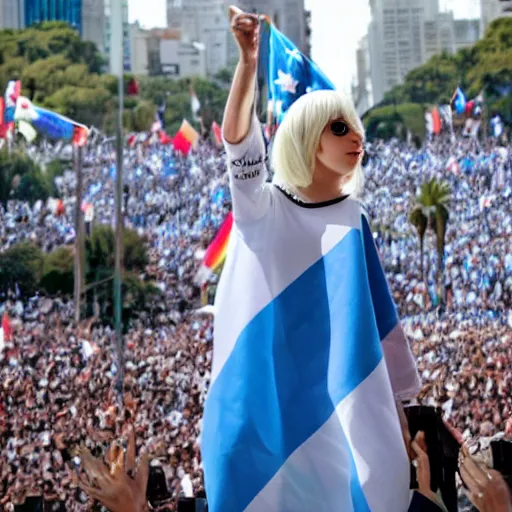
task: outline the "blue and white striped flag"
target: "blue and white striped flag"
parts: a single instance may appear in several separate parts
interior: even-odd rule
[[[249,248],[230,248],[223,273],[231,274],[235,264],[251,270],[234,284],[219,286],[216,300],[227,314],[216,318],[216,336],[211,384],[205,407],[201,445],[210,512],[353,512],[404,512],[408,509],[410,468],[396,412],[395,398],[415,396],[418,390],[418,377],[403,334],[369,226],[356,201],[347,201],[342,214],[348,219],[345,226],[326,226],[316,244],[300,243],[291,249],[289,239],[301,239],[297,233],[288,234],[289,240],[275,240],[276,247],[256,257]],[[311,216],[314,210],[297,208],[297,216]],[[233,244],[243,244],[234,237]]]

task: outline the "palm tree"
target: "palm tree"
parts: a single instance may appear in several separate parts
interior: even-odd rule
[[[424,229],[423,236],[428,226],[436,234],[436,247],[438,255],[437,282],[439,287],[441,285],[444,268],[445,239],[449,217],[449,205],[451,197],[451,190],[449,184],[444,181],[439,181],[432,179],[422,185],[417,201],[417,205],[411,214],[411,223],[416,226],[418,230],[418,234],[421,239],[420,228],[424,226],[426,218],[426,225]],[[418,222],[422,223],[418,228]],[[421,213],[414,213],[418,210]]]
[[[424,214],[421,206],[417,205],[413,210],[410,216],[409,220],[411,224],[416,228],[418,236],[420,249],[420,270],[422,279],[425,279],[424,268],[424,239],[428,224],[428,218]]]

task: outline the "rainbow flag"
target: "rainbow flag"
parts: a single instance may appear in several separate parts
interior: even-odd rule
[[[217,234],[207,249],[203,259],[201,267],[196,276],[196,283],[203,285],[216,270],[221,266],[225,259],[233,224],[233,217],[231,211],[227,216],[220,228]]]

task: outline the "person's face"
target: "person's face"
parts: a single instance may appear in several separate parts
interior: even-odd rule
[[[352,173],[361,160],[364,154],[362,137],[358,134],[342,119],[337,119],[329,123],[324,129],[321,135],[316,157],[318,162],[325,168],[334,173],[349,178]]]

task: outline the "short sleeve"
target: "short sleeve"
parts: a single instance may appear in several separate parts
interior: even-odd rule
[[[239,144],[231,144],[224,140],[228,162],[228,169],[230,180],[230,187],[233,205],[233,214],[236,221],[242,222],[259,220],[265,215],[270,206],[271,194],[267,180],[268,171],[266,165],[266,150],[262,132],[256,115],[254,113],[249,134]]]

